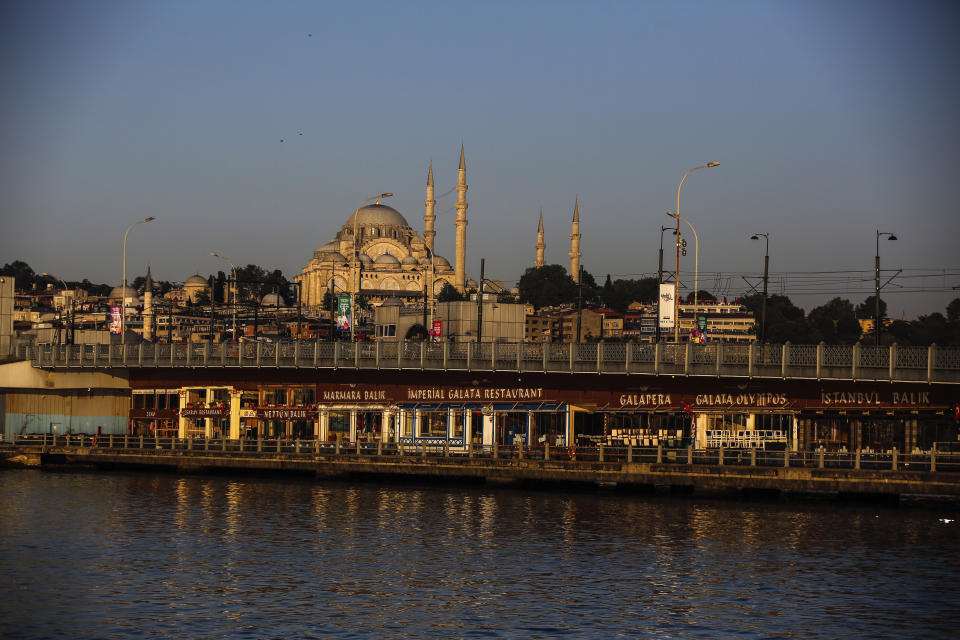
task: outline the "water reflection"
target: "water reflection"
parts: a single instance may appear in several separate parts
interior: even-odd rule
[[[0,634],[4,637],[332,637],[724,637],[729,636],[831,638],[952,637],[957,621],[954,604],[960,545],[957,525],[942,523],[938,512],[863,506],[746,504],[584,493],[497,491],[473,488],[398,487],[234,478],[0,472],[0,560],[6,579],[0,582]]]

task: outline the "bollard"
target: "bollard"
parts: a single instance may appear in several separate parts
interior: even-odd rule
[[[550,459],[550,447],[549,442],[545,442],[544,453],[544,460],[547,461]]]
[[[892,451],[892,471],[896,471],[898,467],[898,451],[895,446]]]
[[[821,447],[819,451],[819,455],[818,466],[821,469],[825,468],[824,467],[824,449]]]
[[[785,449],[784,452],[784,468],[786,468],[790,466],[790,453],[789,449]]]
[[[449,457],[449,440],[445,439],[444,442],[444,456],[445,458]]]
[[[600,445],[599,446],[599,461],[602,462],[604,461],[604,445],[602,444]]]
[[[258,452],[262,452],[263,448],[262,447],[262,440],[263,439],[258,436],[257,443],[257,447],[256,451]]]
[[[109,434],[108,439],[108,445],[110,449],[114,449],[114,434]]]
[[[517,447],[518,459],[518,460],[522,460],[523,458],[523,453],[524,445],[522,444]]]
[[[129,448],[129,436],[128,434],[124,434],[124,438],[123,447],[125,449]]]
[[[401,458],[404,454],[404,447],[401,441],[398,444],[398,454]]]
[[[498,457],[498,443],[495,441],[493,445],[493,449],[492,454],[493,459],[497,459]]]
[[[627,445],[627,463],[629,464],[633,462],[633,447],[632,443]],[[629,345],[631,343],[627,343],[629,347]]]
[[[377,443],[377,457],[382,456],[382,440],[378,440]],[[377,343],[379,347],[379,345],[381,343]]]
[[[355,451],[357,456],[361,455],[361,450],[359,437],[357,441],[356,440],[356,444]]]
[[[930,471],[935,473],[936,469],[936,450],[935,448],[930,451]]]
[[[227,451],[228,445],[228,438],[226,437],[222,437],[222,451]]]
[[[692,466],[693,462],[693,445],[690,445],[688,448],[687,464]]]
[[[421,445],[421,454],[424,460],[426,459],[427,455],[427,449],[426,442],[422,440]]]
[[[209,438],[204,437],[204,446],[203,448],[206,452],[206,450],[209,450],[209,446],[210,442]]]
[[[139,448],[142,449],[144,448],[144,436],[142,435],[140,435],[139,440]]]
[[[187,440],[187,450],[192,452],[193,448],[193,437],[188,437]]]
[[[861,450],[858,448],[856,452],[855,459],[855,469],[858,470],[861,468]]]
[[[474,456],[473,441],[471,440],[468,445],[468,456],[469,458],[473,458]]]
[[[295,442],[295,449],[294,453],[299,454],[300,452],[300,439],[296,437]]]
[[[658,444],[657,453],[657,457],[656,461],[658,464],[662,464],[663,460],[663,448],[662,444]]]
[[[723,466],[724,462],[724,449],[722,446],[719,448],[718,457],[718,464],[719,466]]]
[[[755,447],[752,447],[750,451],[750,466],[755,467],[756,463],[757,451]]]

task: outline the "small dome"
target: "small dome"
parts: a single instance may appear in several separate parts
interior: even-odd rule
[[[404,257],[400,264],[404,265],[408,265],[417,266],[421,263],[412,255],[407,255],[409,256]]]
[[[400,263],[398,259],[392,255],[388,253],[384,253],[376,258],[374,261],[374,264],[383,265],[399,265]]]
[[[380,226],[390,226],[409,227],[408,223],[402,215],[396,210],[391,207],[381,204],[373,204],[361,208],[355,213],[358,217],[357,225],[362,226],[369,225]],[[343,227],[352,229],[354,225],[354,215],[351,215]]]
[[[335,239],[331,239],[331,241],[319,248],[317,252],[339,252],[340,248],[339,244]]]
[[[278,294],[274,293],[269,293],[264,295],[261,301],[261,306],[268,307],[285,306],[285,302]]]
[[[339,251],[323,251],[320,255],[321,261],[328,261],[335,262],[339,263],[347,261],[346,257],[342,255]]]
[[[443,257],[438,255],[434,255],[434,264],[437,266],[450,267],[450,263],[447,259]]]
[[[467,288],[470,288],[475,289],[478,287],[478,283],[474,280],[472,279],[468,279],[465,284]]]
[[[184,286],[208,286],[208,280],[198,274],[190,277],[185,281]]]
[[[365,265],[368,265],[373,264],[373,260],[369,255],[365,253],[361,253],[359,257],[360,262]]]
[[[121,286],[114,287],[111,291],[109,297],[119,299],[122,297],[126,299],[138,299],[138,294],[131,286],[127,285],[125,288]]]

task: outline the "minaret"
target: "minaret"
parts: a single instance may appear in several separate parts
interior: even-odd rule
[[[580,275],[579,271],[581,254],[580,249],[580,241],[581,237],[580,230],[580,223],[578,205],[578,196],[575,201],[575,205],[572,224],[572,231],[570,235],[571,243],[571,250],[569,254],[571,262],[570,275],[577,284],[579,280]]]
[[[430,255],[434,253],[434,240],[436,233],[434,228],[435,218],[434,211],[436,203],[434,196],[434,180],[431,160],[429,167],[426,188],[425,211],[424,220],[425,224],[424,239]]]
[[[545,266],[544,255],[545,245],[542,211],[541,207],[538,228],[538,237],[536,247],[536,254],[535,267],[538,268]]]
[[[467,221],[465,213],[468,207],[465,196],[467,191],[464,148],[462,143],[458,173],[456,212],[457,211],[456,223],[455,268],[455,283],[457,290],[461,293],[465,291],[466,278],[465,273],[466,231]]]
[[[152,291],[154,284],[152,279],[150,265],[148,265],[148,270],[144,286],[143,332],[142,333],[143,338],[148,341],[153,339],[153,326],[154,316],[152,300]]]

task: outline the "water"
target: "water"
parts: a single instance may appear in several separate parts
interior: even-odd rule
[[[611,494],[331,483],[290,480],[109,473],[60,473],[0,471],[0,637],[9,638],[564,638],[955,638],[959,622],[960,528],[956,512],[857,505],[741,503]]]

